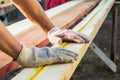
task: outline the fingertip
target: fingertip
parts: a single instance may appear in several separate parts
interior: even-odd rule
[[[85,40],[81,39],[80,39],[78,43],[83,44],[81,43],[85,43]]]
[[[90,38],[88,36],[85,40],[86,43],[89,43],[90,42]]]
[[[77,60],[79,56],[80,55],[76,55],[74,59]]]
[[[76,41],[74,42],[81,43],[85,43],[85,40],[80,37],[78,37],[72,40]]]
[[[84,42],[86,43],[90,42],[90,37],[84,34],[80,33],[79,36],[86,41]]]
[[[73,59],[72,58],[71,63],[74,63],[76,61]]]
[[[57,38],[56,41],[57,46],[58,45],[62,44],[62,39],[61,38]]]

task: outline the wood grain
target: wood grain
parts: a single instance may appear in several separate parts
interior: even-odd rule
[[[82,2],[81,3],[71,7],[66,10],[64,10],[56,15],[55,15],[50,18],[53,23],[58,27],[63,28],[70,28],[73,24],[77,23],[75,22],[77,21],[84,16],[95,7],[95,6],[98,2],[100,0],[92,0],[88,1],[86,0]],[[36,27],[31,23],[33,25],[29,25],[32,27],[25,29],[27,30],[23,30],[23,31],[16,34],[15,35],[16,39],[21,43],[24,44],[29,47],[36,46],[41,47],[46,45],[50,43],[49,42],[45,34],[44,34]],[[9,58],[6,59],[6,63],[3,62],[2,58],[1,57],[0,62],[2,65],[0,67],[3,67],[3,65],[9,64],[11,61],[12,60],[10,56]],[[21,28],[22,27],[24,26],[22,25],[27,26],[23,24],[25,24],[25,22],[21,24]],[[7,57],[3,52],[4,59],[6,57]],[[0,53],[2,53],[1,51]],[[10,66],[9,67],[10,69]]]
[[[81,32],[89,36],[91,39],[90,43],[84,44],[70,43],[64,48],[72,51],[73,51],[79,54],[79,58],[76,62],[69,64],[63,64],[51,65],[44,67],[42,71],[33,79],[36,80],[49,80],[47,79],[52,80],[69,80],[74,71],[79,63],[83,57],[87,50],[87,49],[96,35],[104,21],[112,6],[114,2],[114,0],[108,1],[110,0],[106,0],[106,3],[104,5],[100,5],[102,6],[102,10],[101,8],[100,11],[88,22],[82,30]],[[21,80],[19,79],[15,79],[17,78],[21,78],[19,77],[23,75],[20,72],[20,74],[11,80]],[[25,71],[29,73],[29,71],[25,69]],[[77,27],[81,26],[78,23]]]

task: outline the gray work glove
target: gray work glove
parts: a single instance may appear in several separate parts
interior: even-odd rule
[[[78,54],[75,53],[68,50],[63,49],[58,47],[52,48],[47,47],[39,48],[35,47],[31,48],[27,48],[27,47],[23,45],[22,49],[19,55],[18,54],[17,62],[24,67],[36,67],[45,65],[49,64],[58,63],[64,63],[73,62],[78,58]]]
[[[62,44],[62,41],[73,41],[79,43],[88,43],[90,40],[91,39],[87,36],[81,33],[73,31],[73,30],[68,29],[64,29],[62,30],[56,27],[52,28],[48,33],[48,38],[51,43],[55,45],[59,45]]]

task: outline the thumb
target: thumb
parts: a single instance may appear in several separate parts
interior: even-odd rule
[[[62,39],[58,37],[53,37],[50,42],[55,45],[59,45],[62,44]]]

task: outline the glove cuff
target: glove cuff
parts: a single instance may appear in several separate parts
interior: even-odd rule
[[[50,31],[49,29],[48,36],[53,32],[57,32],[55,31],[61,30],[57,27],[53,27]]]
[[[30,51],[32,50],[28,48],[24,45],[22,45],[22,48],[16,60],[20,65],[25,66],[29,64],[28,61],[31,56],[32,51]]]
[[[16,61],[21,51],[22,51],[23,45],[21,45],[21,48],[17,55],[13,60]]]

